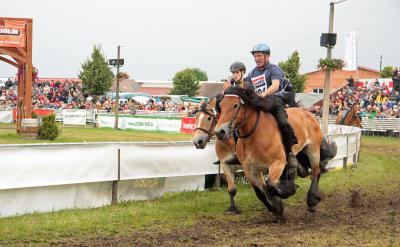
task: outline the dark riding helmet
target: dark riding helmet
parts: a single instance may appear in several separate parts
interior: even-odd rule
[[[241,62],[235,62],[230,66],[230,70],[231,72],[239,70],[239,71],[243,71],[244,73],[246,72],[246,68],[244,64]]]
[[[253,54],[256,52],[261,52],[265,54],[270,55],[270,48],[267,44],[263,43],[258,43],[260,44],[256,44],[251,51],[251,54],[255,55]]]

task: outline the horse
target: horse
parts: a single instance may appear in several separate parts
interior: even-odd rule
[[[200,109],[196,115],[196,128],[192,139],[194,144],[197,149],[204,149],[206,145],[214,135],[214,131],[217,120],[217,114],[216,110],[217,106],[217,101],[222,98],[222,94],[221,96],[217,96],[211,100],[209,104],[203,103],[200,107]],[[225,212],[227,214],[239,214],[240,212],[236,206],[235,197],[237,191],[236,188],[234,172],[235,172],[237,166],[225,164],[225,161],[231,158],[235,151],[235,144],[232,137],[225,140],[216,140],[215,146],[215,150],[225,176],[228,186],[228,191],[230,199],[230,205]]]
[[[224,91],[224,97],[220,103],[221,114],[216,125],[215,130],[218,139],[223,140],[229,137],[235,131],[239,138],[236,148],[238,158],[243,168],[245,176],[253,188],[259,200],[274,214],[281,216],[284,210],[281,198],[286,198],[287,189],[284,184],[279,182],[286,165],[286,157],[280,131],[276,119],[268,112],[273,111],[275,96],[269,96],[264,98],[257,96],[253,89],[244,89],[231,87]],[[309,112],[300,108],[287,108],[289,123],[294,130],[299,143],[292,147],[292,152],[297,155],[302,154],[303,162],[308,163],[311,168],[312,181],[307,196],[307,204],[309,212],[315,212],[317,205],[322,198],[318,189],[318,184],[321,172],[320,165],[336,155],[336,143],[328,143],[323,137],[317,119]],[[261,174],[268,171],[268,178],[267,182]]]
[[[360,105],[358,104],[353,104],[353,107],[352,105],[351,110],[343,110],[339,111],[339,112],[336,119],[336,124],[343,125],[352,126],[362,128],[361,120],[358,114],[360,110]]]

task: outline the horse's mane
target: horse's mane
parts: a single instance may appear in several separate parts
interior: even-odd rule
[[[220,106],[220,102],[221,102],[223,98],[223,94],[219,94],[215,96],[211,96],[209,99],[209,103],[210,101],[209,105],[214,99],[215,101],[215,107],[214,105],[215,110],[219,113],[221,112]],[[203,106],[204,105],[204,107],[206,107],[207,107],[207,104],[203,104],[201,107],[203,107]],[[206,108],[203,108],[205,109],[206,109]]]
[[[224,94],[227,95],[231,94],[234,95],[238,96],[243,100],[246,105],[250,105],[251,106],[257,110],[261,111],[270,112],[276,103],[279,103],[277,98],[275,97],[261,97],[257,95],[253,89],[245,89],[237,87],[230,87],[225,90]]]

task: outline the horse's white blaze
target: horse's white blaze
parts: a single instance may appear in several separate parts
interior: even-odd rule
[[[204,113],[201,113],[199,117],[199,119],[197,127],[199,128],[201,124],[202,119],[206,116],[205,115]]]

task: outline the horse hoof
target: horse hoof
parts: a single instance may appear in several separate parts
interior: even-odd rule
[[[308,206],[308,211],[311,213],[315,213],[316,211],[316,206]]]
[[[239,210],[235,207],[230,207],[225,211],[225,215],[236,215],[241,213],[240,210]]]
[[[299,165],[297,169],[297,173],[299,177],[304,178],[308,176],[309,175],[308,170],[301,165]]]
[[[277,216],[282,216],[284,213],[284,206],[282,202],[282,199],[279,197],[274,196],[273,198],[272,196],[272,207],[270,207],[268,208],[270,212]]]
[[[295,194],[297,190],[298,186],[294,183],[294,180],[284,180],[280,182],[279,187],[279,193],[275,196],[278,196],[284,199],[286,199]]]
[[[281,202],[273,213],[277,216],[282,217],[284,213],[284,207],[282,203]]]

